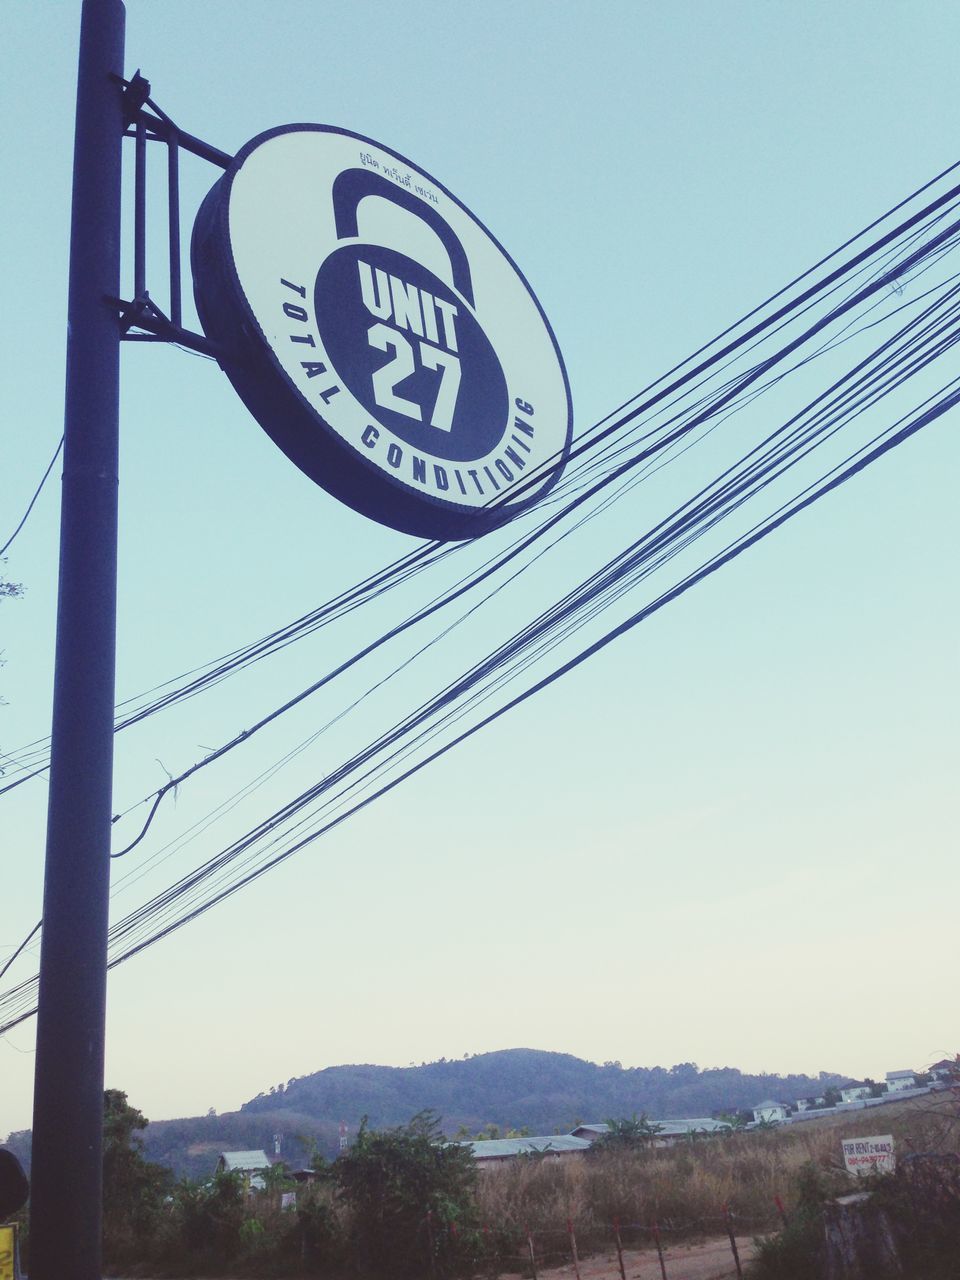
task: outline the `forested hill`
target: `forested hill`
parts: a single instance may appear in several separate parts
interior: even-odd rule
[[[734,1068],[700,1069],[690,1062],[667,1068],[622,1068],[619,1063],[593,1064],[570,1055],[523,1049],[517,1049],[402,1068],[365,1065],[332,1067],[276,1086],[243,1105],[237,1112],[150,1123],[143,1136],[147,1158],[170,1165],[178,1175],[209,1176],[222,1149],[274,1149],[275,1135],[280,1137],[282,1158],[295,1168],[307,1163],[314,1150],[332,1158],[338,1151],[338,1124],[345,1121],[351,1138],[364,1114],[373,1128],[401,1125],[427,1108],[441,1116],[444,1131],[452,1137],[463,1126],[472,1134],[493,1123],[503,1129],[525,1127],[538,1134],[569,1131],[575,1124],[644,1112],[656,1119],[691,1117],[752,1106],[765,1098],[795,1100],[849,1079],[823,1072],[817,1080],[803,1075],[747,1075]],[[26,1156],[28,1134],[16,1135]]]
[[[791,1100],[817,1092],[842,1078],[824,1073],[817,1079],[799,1075],[746,1075],[734,1068],[700,1069],[690,1062],[666,1068],[623,1068],[618,1062],[599,1065],[570,1055],[526,1049],[515,1049],[400,1068],[373,1066],[337,1066],[294,1079],[242,1105],[242,1113],[290,1110],[319,1119],[347,1121],[352,1127],[365,1113],[373,1127],[397,1125],[424,1108],[438,1112],[448,1133],[463,1125],[474,1131],[488,1123],[516,1127],[527,1126],[537,1133],[563,1132],[582,1122],[643,1112],[654,1118],[706,1116],[715,1111],[749,1107],[768,1097]]]

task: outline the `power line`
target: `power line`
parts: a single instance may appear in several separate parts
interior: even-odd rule
[[[59,442],[53,455],[21,519],[11,535],[0,549],[0,558],[4,555],[24,526],[58,458],[64,443],[64,436],[61,435]]]
[[[778,443],[764,461],[755,449],[742,461],[741,480],[735,484],[721,476],[701,495],[683,504],[689,509],[679,524],[667,521],[613,560],[605,573],[593,576],[477,667],[380,738],[377,743],[266,820],[222,854],[128,916],[111,930],[114,943],[130,940],[111,963],[120,963],[198,916],[307,845],[487,725],[566,674],[759,540],[957,403],[960,394],[949,387],[906,420],[898,421],[825,477],[684,579],[551,673],[402,773],[268,860],[225,883],[171,915],[177,901],[195,897],[195,889],[215,877],[309,803],[373,759],[375,752],[399,743],[413,730],[426,742],[438,729],[420,732],[432,714],[446,706],[571,616],[578,605],[590,604],[655,554],[661,555],[679,535],[686,536],[698,517],[714,524],[720,500],[739,507],[745,490],[769,483],[770,470],[792,464],[790,458],[809,448],[816,436],[823,436],[840,411],[849,419],[861,413],[868,397],[880,398],[960,340],[955,286],[919,334],[930,349],[922,353],[899,337],[886,342],[809,406],[817,410],[806,433],[786,426],[771,434]],[[6,994],[16,1000],[29,999],[29,982]],[[366,777],[375,780],[385,767],[382,761]],[[136,936],[152,918],[155,927],[141,938]],[[409,745],[391,758],[402,759],[412,749]],[[17,1013],[7,1027],[22,1019]]]
[[[934,224],[946,217],[960,192],[960,186],[952,187],[792,299],[679,377],[673,376],[811,276],[820,267],[829,262],[955,170],[960,161],[916,191],[715,338],[590,429],[571,450],[571,459],[595,449],[613,434],[622,434],[646,413],[742,347],[749,350],[767,329],[777,333],[792,313],[804,314],[818,296],[829,297],[849,274],[857,275],[876,255],[895,253],[896,240],[908,234],[908,244],[923,234],[923,223],[932,219]],[[195,680],[130,713],[118,722],[117,732],[185,698],[193,697],[253,663],[368,602],[459,548],[428,543],[324,606],[249,646],[205,665]],[[960,225],[955,222],[908,258],[895,262],[840,305],[845,312],[859,305],[865,297],[880,292],[926,259],[952,244]],[[815,326],[743,376],[754,382],[764,376],[774,362],[781,361],[816,332],[833,322],[839,313],[833,310],[819,320]],[[30,768],[30,747],[42,746],[44,739],[8,756],[7,772]],[[0,796],[43,772],[46,763],[0,787]],[[588,490],[582,497],[567,503],[558,520],[597,492]],[[742,395],[745,386],[742,378],[726,389],[727,399]],[[605,473],[600,488],[616,482],[622,472]],[[561,480],[548,504],[553,506],[566,487]],[[538,484],[539,473],[529,483]]]
[[[920,296],[930,300],[924,310],[753,450],[526,626],[493,653],[323,779],[208,862],[120,921],[112,932],[115,943],[131,939],[112,966],[210,908],[523,701],[539,692],[815,501],[957,403],[947,384],[933,405],[875,437],[868,457],[852,454],[841,477],[828,472],[815,494],[802,489],[792,506],[780,510],[636,614],[525,691],[278,856],[213,890],[214,879],[260,844],[290,837],[274,834],[312,802],[367,768],[328,804],[341,804],[462,718],[646,577],[673,558],[868,408],[953,347],[958,340],[956,291],[952,277]],[[601,508],[634,485],[639,468],[710,423],[720,421],[787,375],[779,367],[793,354],[910,272],[924,270],[955,244],[960,223],[950,223],[915,249],[918,232],[910,234],[908,254],[873,271],[872,277],[781,347],[636,440],[626,458],[607,457],[605,473],[522,539],[525,549],[578,511],[576,529],[597,513],[588,501],[600,497]],[[657,395],[619,425],[622,433],[643,428],[642,412],[658,407]],[[442,597],[447,604],[491,575],[484,572],[461,579],[464,589]],[[30,980],[0,997],[0,1004],[29,998]],[[517,556],[511,551],[495,559],[498,569]],[[134,935],[152,921],[154,930],[136,942]],[[812,354],[816,356],[836,345],[829,340]],[[786,371],[793,372],[814,357],[808,355]],[[428,543],[421,550],[424,560],[437,546]],[[290,644],[296,624],[291,624],[283,641]],[[932,205],[944,221],[943,200]],[[573,529],[565,529],[550,546],[569,536]],[[245,733],[217,753],[239,744]],[[867,261],[857,255],[858,273]],[[877,242],[888,252],[890,239]],[[898,313],[918,301],[893,308]],[[353,665],[356,655],[336,671]]]

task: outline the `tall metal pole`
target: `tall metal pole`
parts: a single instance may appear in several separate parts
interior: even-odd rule
[[[119,296],[122,92],[115,78],[123,73],[125,12],[121,0],[83,0],[79,56],[70,259],[59,593],[34,1105],[31,1218],[31,1280],[101,1280],[103,1082],[115,661],[120,323],[105,298]]]

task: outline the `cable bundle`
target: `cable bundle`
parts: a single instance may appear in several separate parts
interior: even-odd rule
[[[109,937],[111,968],[166,936],[295,854],[486,726],[555,682],[955,405],[960,394],[960,379],[948,378],[916,398],[911,380],[931,373],[960,337],[960,277],[946,270],[960,234],[960,188],[953,186],[896,222],[898,214],[944,180],[950,170],[879,221],[893,226],[835,267],[832,261],[878,226],[874,224],[575,441],[570,469],[548,499],[501,533],[473,545],[493,553],[386,631],[147,797],[145,822],[114,856],[130,855],[146,839],[164,797],[382,649],[391,653],[402,636],[431,619],[434,634],[321,728],[262,772],[238,796],[247,794],[371,696],[436,648],[560,548],[631,496],[635,490],[717,434],[711,447],[737,437],[733,430],[754,404],[779,423],[668,511],[470,665],[280,808],[114,924]],[[123,705],[116,729],[126,729],[245,670],[455,556],[457,565],[471,557],[470,547],[427,543],[290,624]],[[744,527],[635,608],[539,675],[532,670],[674,562],[724,522],[740,518]],[[37,979],[28,978],[0,996],[0,1032],[34,1012]],[[789,406],[820,364],[832,367],[842,367],[799,408],[774,419],[776,397]],[[46,745],[38,741],[16,755],[12,767],[22,771],[4,791],[37,774]],[[857,425],[870,433],[841,457],[821,464],[819,453]],[[192,829],[190,839],[204,832],[237,798],[232,796]],[[748,508],[764,497],[773,507],[756,517]],[[858,359],[847,363],[847,344],[857,344]],[[505,690],[526,677],[524,686],[510,697]],[[884,422],[870,424],[882,406]]]

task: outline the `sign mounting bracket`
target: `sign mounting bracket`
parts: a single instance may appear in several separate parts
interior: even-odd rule
[[[179,177],[179,152],[184,150],[222,169],[228,168],[233,159],[231,155],[179,128],[151,97],[151,83],[137,70],[130,81],[118,76],[111,77],[122,86],[124,137],[132,137],[135,145],[134,194],[134,295],[132,299],[108,298],[107,302],[118,309],[122,340],[170,343],[218,360],[222,349],[203,335],[184,328],[182,324],[182,282]],[[146,279],[147,142],[163,142],[167,149],[167,184],[169,271],[169,316],[150,297]]]

